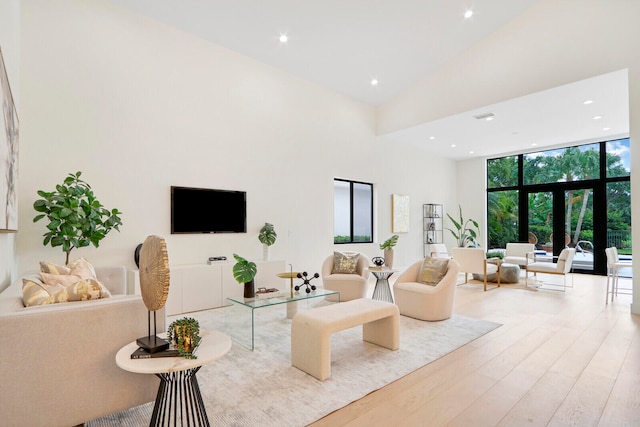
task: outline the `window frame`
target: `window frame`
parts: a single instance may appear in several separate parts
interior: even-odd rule
[[[346,179],[342,178],[334,178],[333,182],[334,186],[334,234],[333,238],[334,244],[349,244],[374,243],[374,187],[373,183]],[[355,241],[354,238],[354,184],[368,186],[370,189],[370,195],[369,218],[371,233],[368,241]],[[335,217],[336,202],[335,195],[335,188],[336,182],[349,183],[349,237],[348,241],[344,241],[336,242]]]

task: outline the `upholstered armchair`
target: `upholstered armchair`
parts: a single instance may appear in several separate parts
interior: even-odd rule
[[[360,298],[367,298],[368,280],[369,273],[368,269],[369,263],[369,259],[365,256],[359,253],[357,261],[356,268],[354,273],[334,273],[334,265],[335,255],[328,256],[322,265],[321,274],[324,289],[336,291],[340,293],[339,300],[342,302]],[[328,296],[326,299],[330,301],[338,301],[337,296]]]
[[[393,286],[396,304],[399,308],[400,314],[421,320],[432,321],[440,321],[452,316],[459,266],[455,260],[450,259],[444,277],[434,286],[429,285],[419,282],[423,261],[419,261],[413,264],[398,276]]]
[[[445,244],[441,243],[435,244],[428,244],[428,256],[435,258],[440,258],[447,259],[452,258]]]
[[[504,260],[505,263],[515,264],[521,266],[526,267],[529,260],[535,251],[535,245],[530,243],[506,243],[506,250]]]
[[[487,291],[487,275],[490,274],[497,273],[498,282],[496,287],[500,287],[500,266],[498,265],[487,262],[486,255],[482,248],[457,247],[452,249],[452,258],[458,262],[460,266],[460,272],[465,272],[465,283],[468,283],[468,273],[482,274],[484,278],[484,291]]]
[[[529,274],[533,273],[535,279],[538,273],[561,275],[563,276],[563,280],[562,291],[566,290],[566,276],[571,270],[573,261],[575,254],[575,248],[564,248],[558,257],[545,257],[540,261],[534,258],[534,262],[528,264],[526,272],[526,287],[529,283]],[[557,259],[557,263],[552,262],[552,259]]]

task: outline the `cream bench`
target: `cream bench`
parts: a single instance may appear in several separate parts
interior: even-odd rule
[[[312,309],[297,313],[292,320],[291,333],[291,358],[293,366],[313,376],[322,381],[328,379],[331,374],[331,337],[333,333],[361,325],[363,326],[363,340],[396,351],[399,347],[399,309],[395,304],[364,298]]]

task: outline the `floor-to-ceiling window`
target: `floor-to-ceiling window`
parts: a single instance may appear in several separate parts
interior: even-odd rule
[[[631,256],[631,238],[629,138],[491,159],[487,161],[488,223],[489,248],[504,248],[507,242],[526,242],[535,243],[538,250],[558,255],[565,246],[577,248],[574,269],[586,272],[604,273],[606,268],[605,247],[616,246],[622,254]]]

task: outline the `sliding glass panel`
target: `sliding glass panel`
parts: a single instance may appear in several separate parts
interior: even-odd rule
[[[351,241],[351,208],[350,183],[346,181],[334,180],[334,243],[342,243]]]
[[[576,248],[576,252],[573,264],[573,268],[584,270],[593,270],[594,255],[593,234],[593,194],[591,189],[570,190],[565,190],[565,245]]]
[[[353,232],[354,230],[353,242],[372,242],[373,228],[373,218],[372,214],[373,196],[372,185],[370,184],[359,183],[353,182]]]
[[[528,197],[528,206],[529,214],[528,233],[530,242],[537,242],[536,248],[544,250],[550,255],[554,254],[552,242],[553,236],[553,192],[538,192],[536,193],[530,193]]]
[[[489,248],[506,248],[506,244],[510,242],[518,242],[518,197],[519,192],[515,190],[497,191],[488,193],[488,222]]]
[[[625,181],[621,182],[607,183],[607,202],[608,208],[607,231],[607,247],[611,247],[615,246],[618,250],[619,256],[621,260],[632,260],[631,214],[631,201],[630,182]],[[619,273],[622,277],[632,277],[632,268],[622,268]]]

